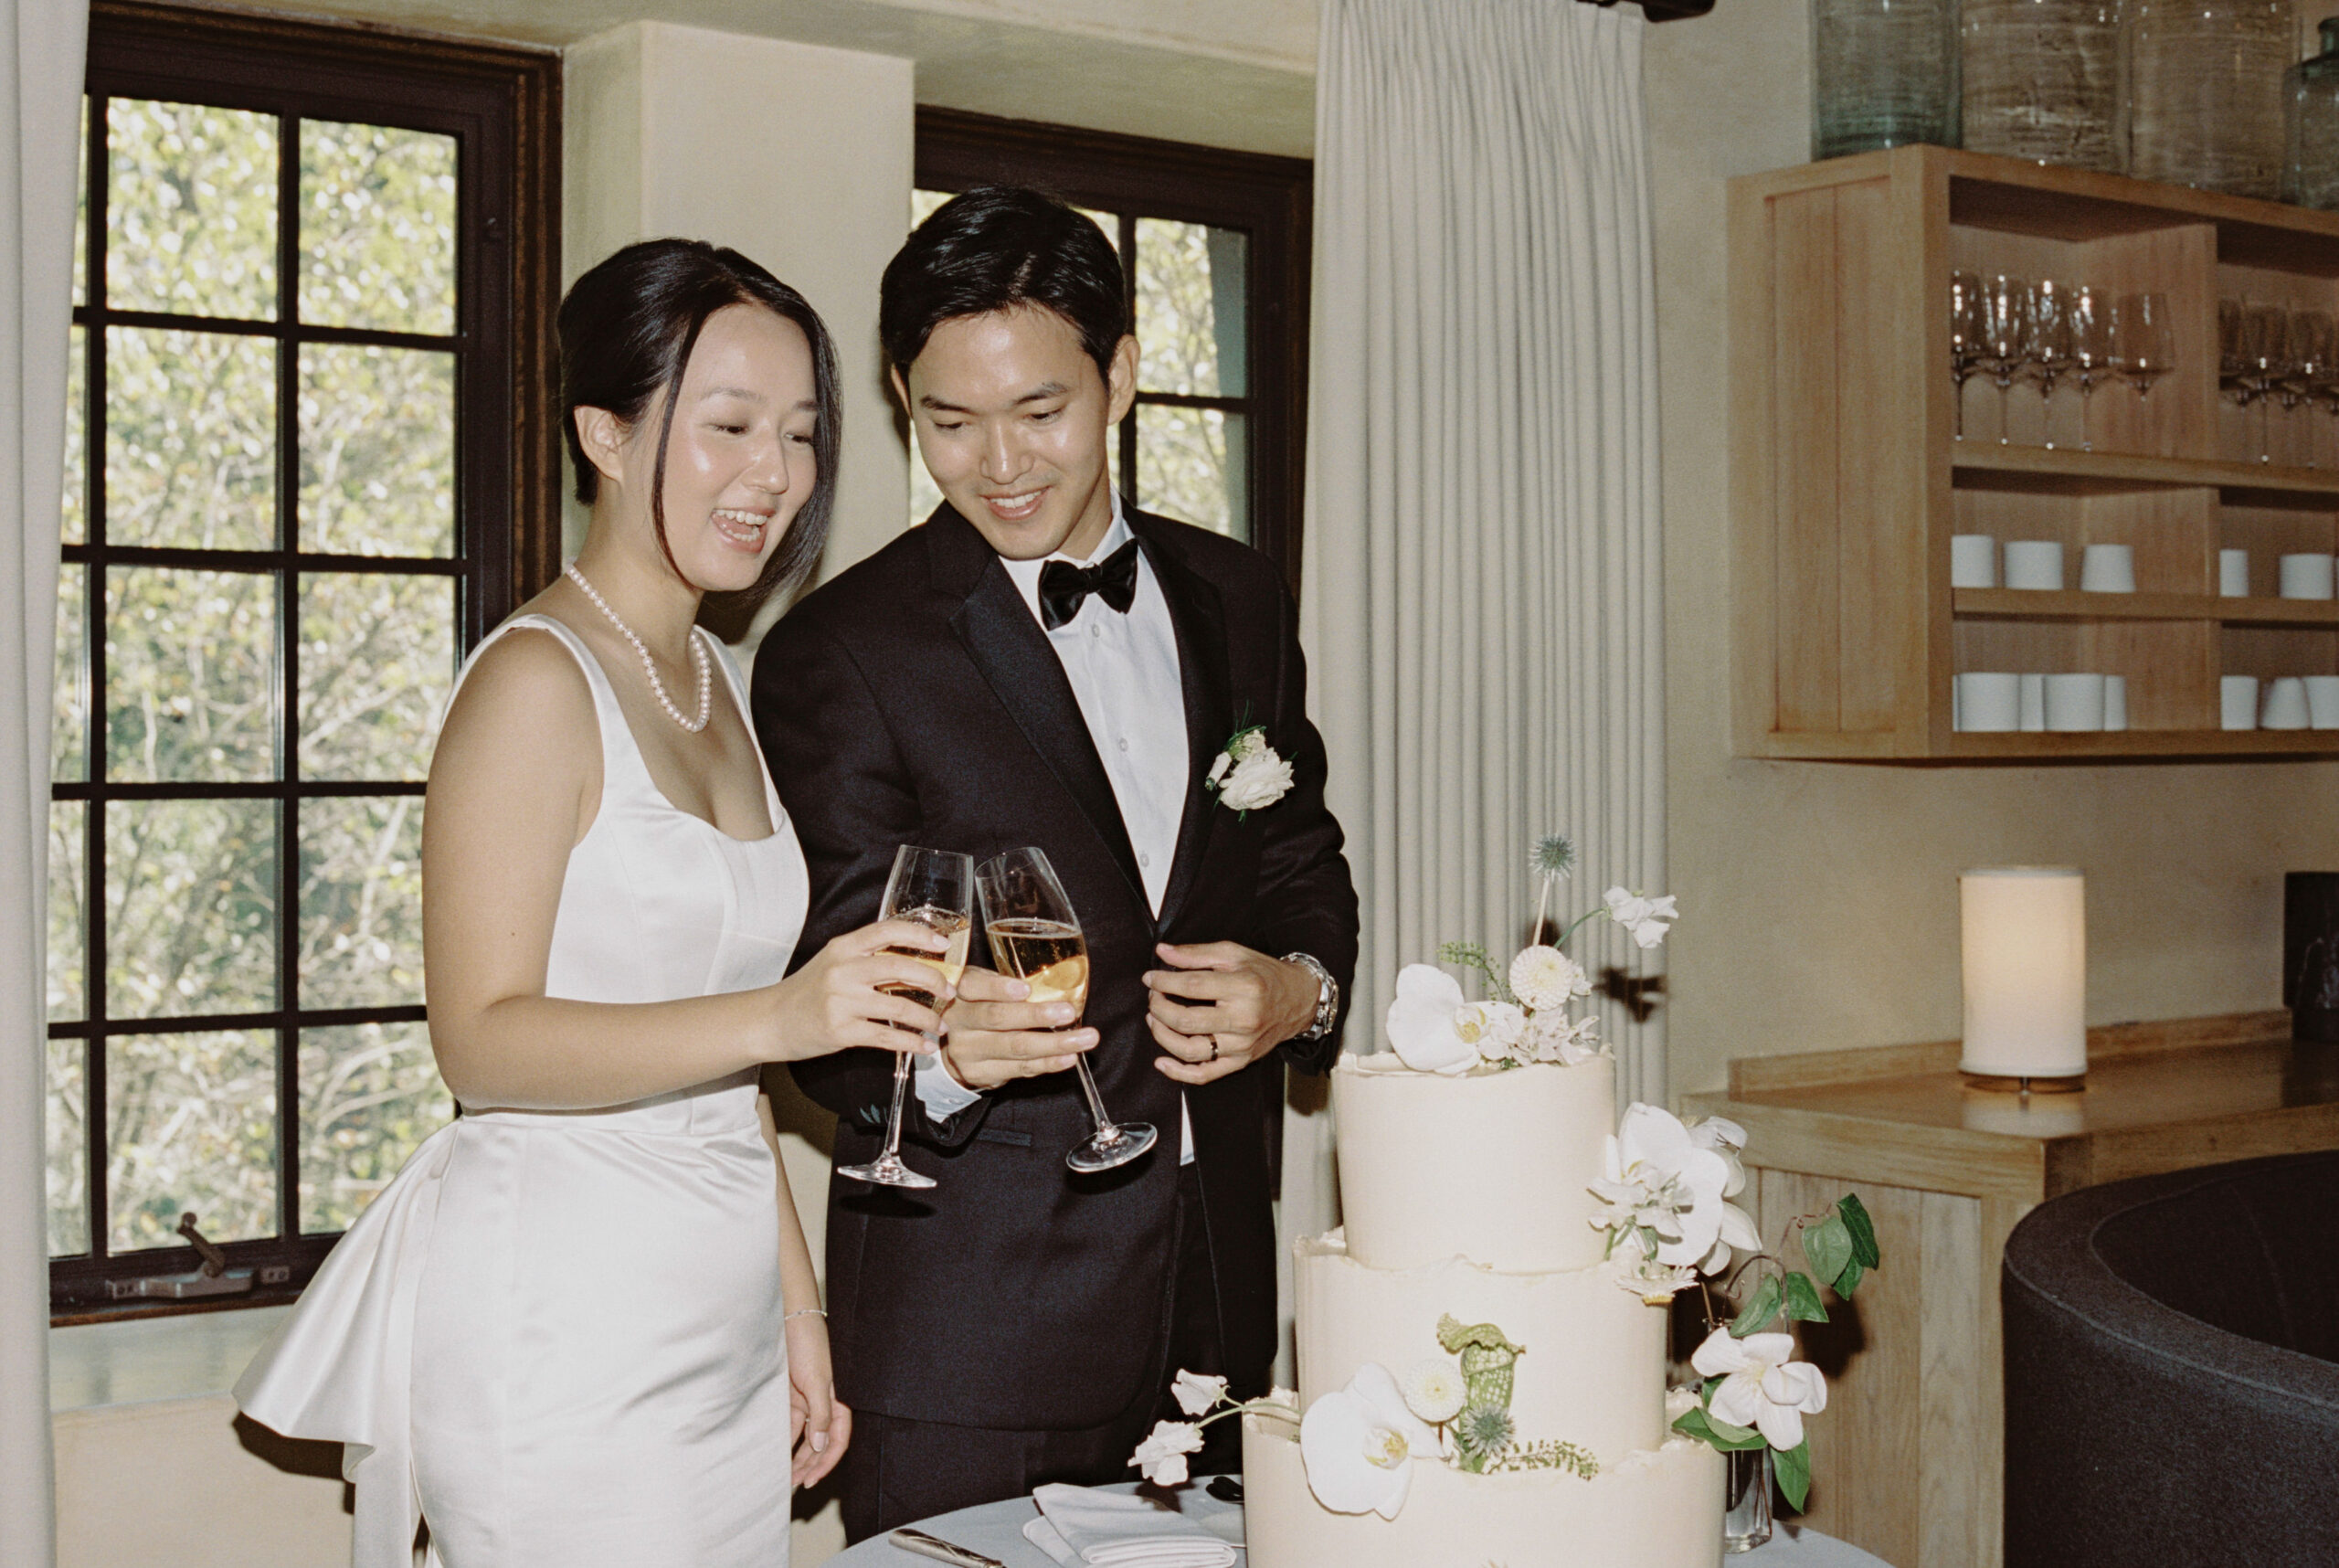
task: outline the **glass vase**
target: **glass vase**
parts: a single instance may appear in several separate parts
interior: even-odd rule
[[[2122,99],[2127,117],[2127,172],[2138,178],[2264,198],[2278,196],[2284,164],[2282,81],[2296,43],[2291,0],[2125,0],[2122,43]]]
[[[1814,71],[1813,156],[1815,160],[1918,143],[1958,146],[1960,115],[1958,0],[1811,0]]]
[[[1962,127],[1963,144],[1969,150],[2072,167],[2119,173],[2122,162],[2119,131],[2120,0],[1962,0]]]
[[[2326,210],[2339,209],[2339,16],[2320,22],[2321,53],[2289,69],[2284,80],[2286,153],[2281,199],[2305,207]]]
[[[1726,1452],[1725,1504],[1722,1547],[1725,1554],[1744,1553],[1766,1543],[1772,1537],[1773,1450],[1766,1445],[1753,1449]]]

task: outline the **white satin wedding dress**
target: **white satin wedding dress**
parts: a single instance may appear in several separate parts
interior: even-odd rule
[[[552,1114],[475,1107],[427,1140],[336,1245],[280,1333],[243,1374],[235,1394],[250,1416],[283,1435],[344,1443],[344,1472],[356,1485],[355,1568],[412,1568],[418,1518],[429,1520],[432,1561],[460,1568],[785,1568],[789,1531],[789,1396],[785,1366],[774,1163],[760,1133],[752,1072],[609,1109]],[[519,616],[481,645],[523,626],[550,631],[577,656],[591,688],[603,745],[603,789],[597,818],[569,856],[552,944],[546,995],[616,1004],[663,1001],[760,987],[781,979],[805,918],[809,884],[801,852],[767,775],[772,836],[741,842],[670,804],[651,779],[604,672],[576,633],[546,617]],[[743,712],[741,679],[720,644],[700,631]]]

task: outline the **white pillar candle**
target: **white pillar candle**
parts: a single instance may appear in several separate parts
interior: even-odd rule
[[[1989,1076],[2042,1078],[2083,1076],[2086,1072],[2084,879],[2080,870],[2065,867],[2016,866],[1972,870],[1960,874],[1963,1008],[1963,1072]]]

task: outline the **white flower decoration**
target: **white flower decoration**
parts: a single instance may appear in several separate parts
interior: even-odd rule
[[[1287,792],[1293,784],[1293,768],[1266,742],[1263,726],[1253,726],[1238,732],[1216,757],[1207,777],[1206,788],[1217,791],[1221,803],[1241,814],[1272,805]]]
[[[1692,1364],[1702,1376],[1721,1376],[1707,1404],[1713,1417],[1737,1426],[1758,1430],[1773,1448],[1791,1451],[1804,1441],[1803,1414],[1821,1412],[1827,1403],[1825,1378],[1815,1365],[1792,1360],[1795,1347],[1791,1335],[1782,1332],[1751,1334],[1741,1340],[1721,1328],[1715,1330],[1693,1354]]]
[[[1483,1001],[1464,1006],[1455,1016],[1454,1029],[1460,1038],[1476,1048],[1483,1058],[1507,1057],[1525,1039],[1529,1018],[1517,1005],[1497,1001]]]
[[[1457,1025],[1467,1006],[1460,984],[1452,976],[1432,965],[1413,964],[1402,969],[1386,1021],[1388,1037],[1404,1065],[1413,1070],[1455,1076],[1479,1065],[1481,1059],[1477,1045],[1462,1036]]]
[[[1402,1391],[1407,1409],[1423,1421],[1434,1425],[1451,1421],[1462,1409],[1466,1401],[1466,1384],[1458,1368],[1447,1360],[1432,1357],[1416,1363],[1407,1373]]]
[[[1627,930],[1641,949],[1652,948],[1662,943],[1667,933],[1668,923],[1678,918],[1675,895],[1652,899],[1629,892],[1620,885],[1609,888],[1603,897],[1608,913],[1614,922]]]
[[[1224,1395],[1228,1387],[1228,1378],[1222,1376],[1206,1376],[1180,1369],[1173,1381],[1172,1393],[1180,1409],[1188,1415],[1200,1416],[1208,1413]]]
[[[1687,1124],[1692,1139],[1703,1147],[1712,1150],[1722,1157],[1728,1168],[1729,1176],[1723,1188],[1723,1197],[1735,1197],[1745,1186],[1746,1178],[1741,1157],[1747,1137],[1745,1128],[1728,1118],[1714,1117]]]
[[[1559,1012],[1540,1012],[1530,1020],[1527,1046],[1534,1061],[1575,1065],[1602,1055],[1602,1046],[1598,1038],[1599,1020],[1595,1015],[1572,1021]]]
[[[1636,1102],[1626,1110],[1616,1133],[1606,1144],[1604,1178],[1590,1189],[1613,1206],[1609,1213],[1594,1216],[1593,1224],[1616,1232],[1616,1243],[1646,1255],[1646,1234],[1654,1234],[1657,1243],[1651,1262],[1668,1267],[1693,1266],[1711,1275],[1728,1266],[1733,1247],[1760,1251],[1760,1238],[1751,1217],[1726,1199],[1732,1162],[1697,1139],[1680,1120],[1661,1108]]]
[[[1509,985],[1522,1005],[1539,1013],[1562,1008],[1572,1000],[1590,996],[1593,988],[1582,967],[1558,948],[1548,944],[1539,944],[1523,948],[1512,960],[1508,975]]]
[[[1364,1363],[1345,1388],[1324,1394],[1310,1406],[1302,1419],[1300,1446],[1311,1491],[1327,1510],[1349,1515],[1374,1511],[1394,1520],[1408,1496],[1412,1462],[1416,1456],[1436,1456],[1440,1446],[1435,1432],[1409,1410],[1392,1373],[1377,1363]]]
[[[1197,1425],[1159,1421],[1150,1435],[1140,1443],[1128,1464],[1140,1468],[1146,1481],[1163,1486],[1181,1485],[1189,1479],[1188,1455],[1201,1450],[1204,1441]]]

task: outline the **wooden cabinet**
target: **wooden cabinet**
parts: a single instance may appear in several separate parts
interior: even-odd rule
[[[1847,1304],[1828,1297],[1830,1322],[1799,1326],[1805,1351],[1829,1377],[1828,1409],[1809,1422],[1814,1473],[1807,1522],[1903,1568],[1995,1568],[2002,1559],[2003,1434],[1999,1277],[2005,1239],[2022,1216],[2045,1199],[2094,1183],[2264,1155],[2339,1147],[2339,1046],[2292,1044],[2286,1012],[2092,1029],[2084,1092],[2022,1097],[1964,1087],[1956,1042],[1735,1060],[1728,1092],[1685,1097],[1687,1114],[1727,1116],[1748,1129],[1749,1204],[1766,1239],[1852,1189],[1873,1215],[1884,1260]]]
[[[1734,744],[1741,756],[1891,760],[2339,754],[2339,730],[2223,732],[2218,726],[2219,676],[2339,674],[2339,603],[2275,598],[2280,554],[2339,551],[2339,418],[2313,404],[2242,408],[2218,395],[2217,309],[2221,295],[2339,312],[2339,215],[1930,147],[1910,147],[1735,179],[1730,186]],[[2174,315],[2174,369],[2143,395],[2115,379],[2084,398],[2068,376],[2047,399],[2027,381],[2003,394],[1986,373],[1954,389],[1947,322],[1950,276],[1959,269],[2166,294]],[[1952,724],[1953,675],[1977,670],[2104,673],[2126,677],[2130,728],[2085,734],[1959,732]],[[2072,589],[2085,544],[2132,545],[2140,591],[2133,595],[1952,589],[1949,539],[1961,532],[2062,542]],[[2251,552],[2251,597],[2217,598],[2219,549]]]

